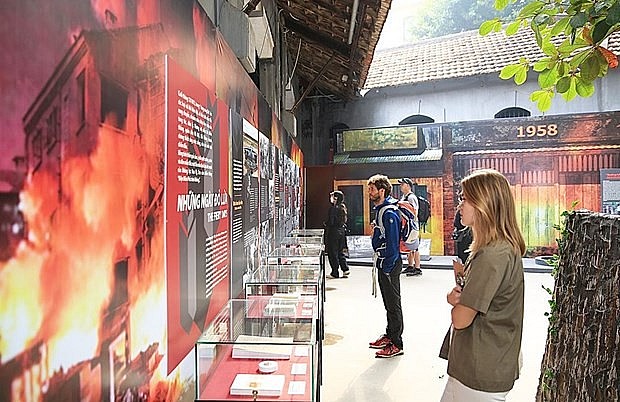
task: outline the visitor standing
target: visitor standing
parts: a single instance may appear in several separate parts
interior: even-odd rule
[[[387,176],[381,175],[374,175],[368,179],[367,186],[370,200],[374,205],[374,210],[377,214],[373,225],[372,246],[375,253],[374,258],[373,276],[377,276],[387,319],[386,332],[373,342],[368,343],[370,348],[381,349],[375,353],[377,358],[389,358],[403,354],[403,343],[402,339],[403,327],[403,319],[400,289],[400,276],[402,268],[402,261],[400,255],[400,235],[401,221],[400,214],[396,206],[397,200],[390,196],[392,187]]]
[[[414,183],[410,178],[403,178],[398,180],[402,194],[401,200],[409,202],[415,210],[416,220],[418,215],[419,203],[417,196],[413,193]],[[408,276],[418,276],[422,274],[419,250],[418,251],[419,241],[414,249],[409,250],[407,254],[408,265],[401,273],[405,274]],[[419,228],[419,223],[417,225]]]
[[[458,208],[454,220],[454,228],[452,237],[455,243],[456,254],[462,263],[464,264],[469,256],[470,253],[469,250],[472,240],[472,232],[470,227],[463,225],[461,217],[461,212]]]
[[[347,247],[346,231],[347,213],[347,208],[344,202],[344,194],[337,190],[330,193],[330,206],[325,224],[326,229],[325,240],[325,244],[329,262],[331,269],[331,273],[327,275],[328,278],[335,279],[340,277],[339,268],[342,272],[343,277],[347,277],[350,272],[347,263],[346,256],[344,251]]]
[[[482,169],[474,172],[461,181],[462,192],[459,207],[463,224],[472,228],[473,238],[470,256],[465,265],[465,277],[462,286],[457,284],[447,295],[447,301],[452,306],[451,315],[453,330],[448,356],[448,380],[440,402],[504,401],[519,375],[519,357],[522,336],[524,301],[524,281],[522,257],[525,251],[525,242],[517,224],[514,199],[507,179],[496,170]]]

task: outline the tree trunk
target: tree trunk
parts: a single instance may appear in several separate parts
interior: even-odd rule
[[[618,401],[620,384],[618,376],[620,369],[620,216],[605,215],[586,211],[579,211],[568,215],[563,240],[560,245],[560,256],[551,306],[550,325],[541,370],[536,400],[540,402],[593,401]]]

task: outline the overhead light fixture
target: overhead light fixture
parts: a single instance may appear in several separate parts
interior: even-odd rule
[[[341,78],[342,83],[343,82],[347,82],[349,77],[348,76],[347,74],[343,74]]]

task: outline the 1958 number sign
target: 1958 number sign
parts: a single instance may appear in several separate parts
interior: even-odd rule
[[[549,124],[547,125],[540,125],[520,126],[517,128],[518,132],[517,138],[540,137],[546,137],[544,136],[553,137],[558,134],[558,129],[557,124]]]

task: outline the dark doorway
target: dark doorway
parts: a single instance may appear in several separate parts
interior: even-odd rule
[[[340,186],[337,188],[345,194],[345,204],[347,205],[348,213],[348,220],[347,225],[351,235],[364,235],[364,209],[363,204],[364,200],[363,189],[363,185],[348,185],[344,186]]]

